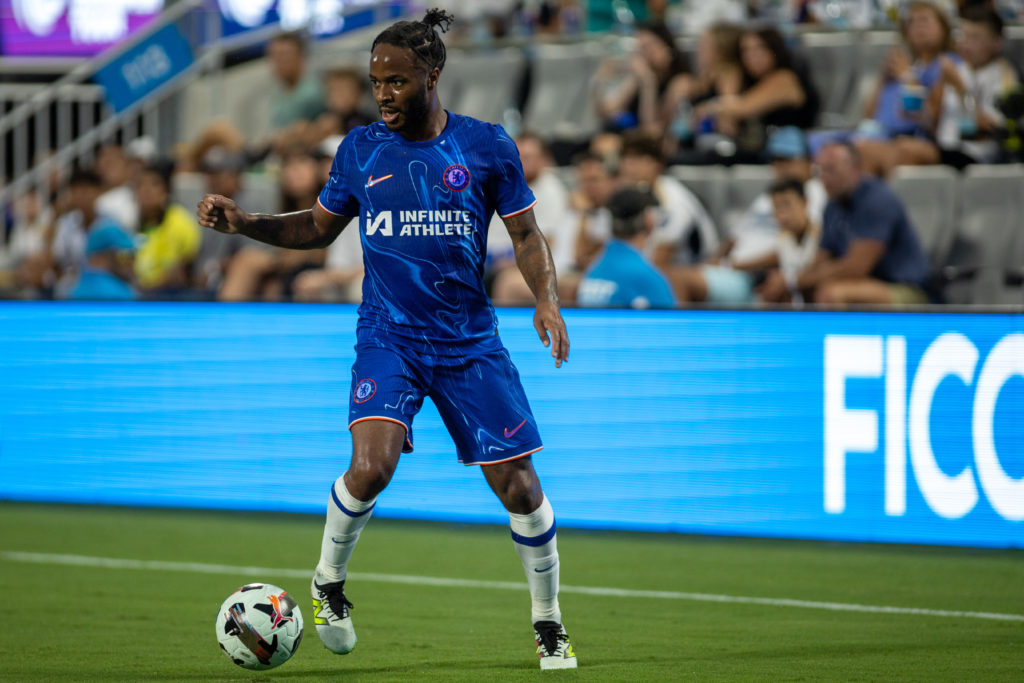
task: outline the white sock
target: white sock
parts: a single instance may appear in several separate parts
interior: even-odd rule
[[[334,484],[328,501],[326,521],[322,542],[321,555],[317,567],[317,573],[331,583],[345,579],[347,575],[347,564],[362,530],[370,518],[376,499],[361,501],[352,496],[345,485],[343,477],[339,477]]]
[[[511,530],[515,548],[521,559],[527,578],[532,600],[532,621],[553,621],[562,623],[558,600],[559,564],[556,542],[556,526],[552,508],[546,496],[539,507],[532,513],[525,515],[509,513]]]

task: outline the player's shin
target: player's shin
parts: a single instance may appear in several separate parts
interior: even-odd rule
[[[327,582],[343,581],[346,577],[348,563],[361,532],[371,516],[376,497],[369,501],[360,501],[350,494],[341,476],[334,484],[328,501],[326,522],[322,541],[321,556],[317,566],[317,573]]]
[[[556,526],[552,508],[546,496],[539,507],[532,513],[525,515],[510,513],[510,525],[515,548],[521,559],[527,578],[532,600],[532,622],[550,621],[561,623],[561,616],[558,602],[559,562],[556,541]]]

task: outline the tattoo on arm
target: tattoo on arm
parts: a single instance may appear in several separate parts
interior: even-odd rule
[[[318,225],[314,215],[314,210],[306,210],[292,213],[274,215],[268,214],[252,214],[241,233],[253,239],[276,246],[293,249],[319,249],[328,246],[338,235],[348,222],[348,218],[342,218],[325,225]]]
[[[504,220],[511,237],[515,251],[517,265],[538,302],[549,301],[558,304],[557,284],[554,265],[548,243],[537,225],[533,211],[531,210]]]

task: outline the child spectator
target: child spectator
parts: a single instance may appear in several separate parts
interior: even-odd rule
[[[154,162],[144,168],[138,180],[137,197],[140,211],[141,241],[135,260],[135,271],[137,283],[140,288],[153,294],[162,295],[178,294],[189,287],[191,282],[191,267],[200,245],[201,237],[199,228],[191,212],[179,205],[171,203],[171,184],[172,164],[164,162]]]
[[[137,298],[137,294],[130,284],[133,272],[133,254],[135,246],[131,238],[116,225],[107,224],[91,232],[87,240],[86,247],[87,265],[83,268],[78,282],[70,294],[70,299],[83,300],[132,300]]]

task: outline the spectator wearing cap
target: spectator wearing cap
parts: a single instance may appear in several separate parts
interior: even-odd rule
[[[116,225],[106,224],[90,233],[86,243],[87,264],[83,269],[76,285],[70,295],[70,299],[83,300],[103,300],[107,301],[132,300],[137,299],[137,294],[130,284],[133,274],[134,241]]]
[[[58,200],[59,214],[52,239],[42,257],[41,271],[46,273],[41,284],[47,289],[51,289],[54,298],[66,298],[77,281],[81,270],[86,264],[85,250],[88,234],[107,225],[117,225],[115,220],[98,213],[97,201],[103,192],[102,180],[96,172],[90,169],[79,168],[73,171],[69,179],[66,191]]]
[[[200,246],[201,234],[192,214],[180,205],[172,203],[171,175],[173,168],[170,163],[154,162],[143,169],[138,179],[137,196],[140,210],[141,244],[138,249],[135,262],[136,281],[140,288],[159,295],[176,295],[189,288],[191,283],[191,267]]]
[[[667,280],[644,255],[646,244],[655,230],[657,199],[646,189],[630,187],[618,191],[610,198],[608,207],[611,214],[611,240],[597,261],[584,275],[580,283],[577,296],[578,305],[587,307],[672,308],[676,302]]]
[[[892,305],[927,304],[924,285],[929,273],[929,264],[901,201],[884,182],[865,174],[856,148],[848,143],[829,143],[822,148],[816,159],[820,176],[830,200],[825,210],[821,247],[813,264],[798,275],[793,283],[774,283],[776,289],[791,284],[794,288],[812,295],[815,302],[832,305],[863,304]]]
[[[698,267],[669,269],[667,273],[677,296],[683,302],[708,302],[722,304],[739,304],[752,303],[755,299],[754,287],[772,262],[777,252],[780,227],[774,211],[771,193],[767,190],[756,197],[744,214],[730,228],[728,237],[715,257]],[[821,224],[827,197],[821,182],[813,176],[809,149],[804,132],[795,127],[784,127],[775,131],[769,139],[766,150],[772,166],[775,182],[785,179],[794,179],[802,184],[809,220],[816,225]]]
[[[656,266],[663,269],[673,265],[691,264],[702,261],[713,255],[718,247],[718,233],[714,223],[697,197],[678,180],[664,173],[665,166],[658,138],[634,132],[624,136],[620,167],[620,180],[626,184],[646,186],[657,199],[660,209],[656,228],[646,247],[645,253]]]

